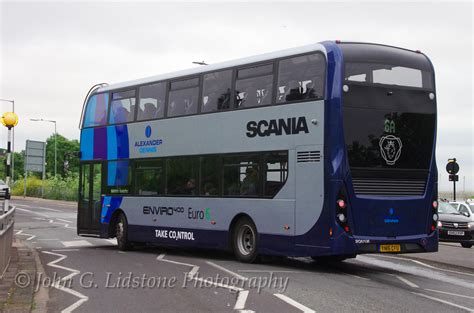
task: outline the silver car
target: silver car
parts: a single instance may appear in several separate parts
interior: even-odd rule
[[[8,189],[10,192],[10,189],[5,183],[3,180],[0,180],[0,198],[4,198],[5,196],[5,189]]]
[[[465,202],[457,201],[450,201],[449,203],[460,213],[468,217],[473,221],[474,221],[474,203]]]

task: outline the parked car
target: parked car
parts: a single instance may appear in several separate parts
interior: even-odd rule
[[[438,212],[439,218],[438,222],[439,236],[440,241],[460,243],[463,248],[471,248],[474,244],[474,222],[468,217],[458,212],[449,202],[439,201],[438,206]]]
[[[10,190],[8,186],[7,186],[3,180],[0,180],[0,198],[4,198],[5,196],[5,189],[6,189]]]
[[[462,214],[468,217],[473,221],[474,221],[474,203],[465,202],[455,201],[450,201],[449,203],[458,211]]]

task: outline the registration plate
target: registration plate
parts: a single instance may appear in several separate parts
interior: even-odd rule
[[[400,252],[401,250],[400,244],[394,244],[390,245],[380,245],[380,252]]]
[[[464,236],[465,235],[464,231],[448,231],[448,235],[460,236]]]

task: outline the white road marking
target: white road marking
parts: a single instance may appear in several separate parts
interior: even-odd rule
[[[46,214],[41,213],[32,211],[30,210],[25,209],[21,208],[18,208],[17,206],[17,210],[33,214],[49,218],[50,217]]]
[[[192,264],[180,262],[164,259],[165,254],[159,254],[156,259],[159,261],[166,262],[174,264],[187,266],[193,268],[187,274],[190,279],[202,282],[207,286],[211,286],[223,288],[233,291],[238,292],[237,299],[233,309],[239,310],[239,312],[245,312],[250,313],[254,311],[249,310],[244,310],[247,297],[248,297],[248,292],[242,288],[228,285],[213,281],[208,279],[204,279],[200,277],[195,277],[199,270],[199,266]]]
[[[472,276],[474,276],[474,274],[466,272],[457,271],[446,269],[436,267],[425,263],[418,260],[407,258],[398,257],[385,255],[375,255],[378,257],[389,258],[407,261],[411,261],[412,262],[428,268],[434,269],[447,272],[465,275]]]
[[[62,221],[66,223],[72,224],[74,222],[66,220],[65,219],[57,218],[57,220]]]
[[[49,208],[45,207],[32,207],[35,208],[45,210],[55,212],[63,212],[65,211],[54,209]]]
[[[413,292],[411,293],[417,295],[436,301],[454,307],[464,310],[468,312],[474,312],[474,308],[470,308],[453,303],[445,300],[443,300],[433,297],[421,293]]]
[[[61,241],[61,245],[62,244],[66,247],[80,247],[87,246],[91,246],[93,245],[89,242],[85,240],[76,240],[74,241]]]
[[[60,239],[50,238],[46,239],[36,239],[39,241],[60,241]]]
[[[72,279],[72,278],[80,273],[80,271],[75,269],[70,268],[55,264],[67,258],[67,256],[62,254],[50,252],[51,251],[42,251],[43,253],[58,256],[59,258],[55,260],[48,263],[47,265],[53,267],[65,270],[72,273],[63,277],[59,280],[55,281],[51,286],[57,289],[66,292],[79,298],[79,300],[69,306],[61,311],[63,313],[69,313],[80,306],[84,302],[88,301],[89,298],[81,293],[64,286],[66,286],[68,281]]]
[[[112,244],[117,245],[117,240],[115,239],[108,239],[104,240]]]
[[[317,312],[305,306],[294,300],[289,297],[282,294],[274,294],[274,296],[275,296],[294,307],[295,307],[305,313],[314,313]]]
[[[383,260],[376,258],[359,255],[356,261],[363,263],[373,265],[378,267],[392,270],[401,273],[405,273],[420,277],[428,278],[429,279],[451,284],[465,288],[473,290],[474,286],[471,282],[464,279],[452,276],[446,275],[438,271],[433,270],[423,269],[404,264],[400,264],[388,261]]]
[[[450,270],[448,269],[438,268],[422,262],[417,260],[410,260],[413,262],[426,267],[430,268],[447,272],[459,274],[463,275],[474,276],[474,274],[465,272]]]
[[[392,275],[394,276],[398,279],[403,282],[409,286],[413,288],[419,288],[419,286],[414,283],[413,283],[406,279],[398,275]]]
[[[471,299],[474,299],[474,297],[470,296],[462,295],[448,292],[435,290],[429,289],[424,289],[424,290],[433,292],[445,294],[459,297]]]
[[[206,261],[206,263],[229,274],[241,280],[246,281],[248,280],[248,278],[243,276],[228,269],[224,267],[214,263],[210,261]]]
[[[253,273],[303,273],[307,274],[307,272],[295,271],[277,270],[238,270],[238,272],[241,272],[246,273],[244,272]]]
[[[245,306],[249,292],[248,290],[243,290],[238,292],[237,300],[234,306],[234,310],[242,310],[246,307]]]
[[[69,252],[76,251],[80,251],[80,249],[55,249],[50,251],[57,252]]]
[[[370,279],[368,278],[362,277],[357,275],[346,273],[343,274],[356,278],[363,280],[370,281]]]
[[[160,254],[157,258],[157,260],[165,262],[174,264],[187,266],[191,267],[195,267],[195,265],[187,263],[186,263],[164,259],[165,255],[166,254]]]
[[[31,234],[23,233],[23,230],[18,230],[20,231],[16,232],[16,235],[29,236],[31,236],[25,240],[30,241],[35,238],[36,238],[36,235]]]
[[[198,266],[194,266],[191,270],[191,271],[188,272],[188,276],[191,278],[194,278],[195,276],[198,272],[199,268]]]

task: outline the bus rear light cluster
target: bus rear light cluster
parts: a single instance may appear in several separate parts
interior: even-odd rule
[[[429,229],[429,234],[433,233],[439,227],[441,227],[441,222],[439,221],[437,196],[436,192],[431,203],[432,216],[432,220]]]
[[[346,233],[351,233],[351,231],[348,222],[348,215],[349,205],[347,202],[344,189],[341,189],[337,198],[336,203],[336,220],[339,225],[343,228]]]

